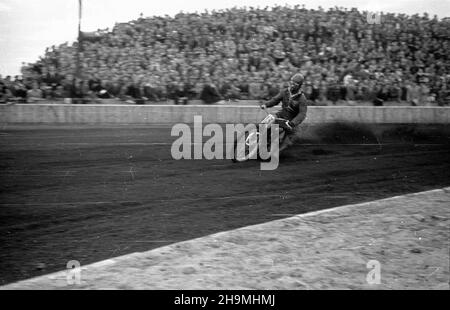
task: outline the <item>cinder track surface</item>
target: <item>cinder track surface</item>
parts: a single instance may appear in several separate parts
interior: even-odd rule
[[[282,157],[279,168],[273,171],[260,171],[258,162],[235,164],[228,160],[173,160],[170,153],[170,144],[175,138],[170,136],[170,126],[121,126],[97,128],[93,126],[5,126],[0,133],[0,285],[64,269],[68,261],[77,260],[83,265],[124,254],[148,250],[176,242],[311,211],[448,186],[450,185],[450,146],[446,135],[424,139],[416,136],[406,139],[387,137],[374,143],[360,144],[355,141],[332,144],[328,141],[302,141],[294,146]]]

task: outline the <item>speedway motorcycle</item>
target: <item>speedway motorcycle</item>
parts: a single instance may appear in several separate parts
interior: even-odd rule
[[[274,155],[274,152],[278,152],[280,146],[284,140],[286,133],[282,127],[278,126],[272,126],[272,125],[284,123],[288,120],[285,119],[276,117],[276,116],[268,112],[266,108],[261,109],[266,113],[266,117],[254,127],[239,134],[234,140],[232,161],[236,163],[239,162],[244,162],[252,159],[267,160]],[[260,153],[261,149],[260,147],[261,143],[267,143],[267,150],[269,154],[269,158],[263,158]],[[278,130],[278,141],[274,141],[274,145],[271,142],[272,135],[271,130]],[[277,149],[271,149],[275,144]],[[243,146],[238,144],[243,142]],[[265,135],[264,139],[261,138]]]

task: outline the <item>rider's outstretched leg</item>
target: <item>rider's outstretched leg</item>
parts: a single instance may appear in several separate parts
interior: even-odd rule
[[[281,144],[280,143],[280,147],[279,151],[280,153],[284,150],[292,145],[295,137],[295,132],[287,134],[286,135]]]

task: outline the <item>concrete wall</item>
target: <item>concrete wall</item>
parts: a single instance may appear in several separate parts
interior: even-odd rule
[[[108,105],[104,104],[94,105],[39,104],[17,104],[13,105],[0,105],[0,123],[88,123],[92,124],[123,123],[139,124],[154,123],[192,123],[195,115],[203,115],[203,123],[248,123],[260,121],[266,115],[258,107],[233,105],[188,105],[184,106],[166,105]],[[450,124],[450,108],[444,107],[382,107],[360,106],[318,106],[308,108],[308,114],[306,123],[326,123],[340,121],[382,124],[386,123],[435,124]]]

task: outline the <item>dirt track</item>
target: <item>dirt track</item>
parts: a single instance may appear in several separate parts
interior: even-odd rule
[[[450,146],[447,139],[424,139],[436,145],[413,144],[425,142],[419,135],[408,141],[391,138],[378,142],[394,144],[351,145],[347,144],[309,145],[299,144],[289,150],[276,171],[259,171],[259,163],[233,164],[229,161],[186,160],[174,161],[170,154],[170,127],[132,128],[128,126],[109,128],[44,126],[40,127],[3,128],[0,132],[0,202],[0,285],[64,269],[68,260],[78,260],[83,265],[128,253],[147,250],[180,241],[315,210],[362,202],[408,193],[450,186]]]
[[[398,196],[371,202],[328,209],[224,232],[173,244],[144,252],[125,255],[85,266],[75,270],[66,270],[0,287],[0,290],[41,289],[107,289],[234,290],[255,290],[353,289],[449,289],[449,232],[448,228],[450,195],[450,187],[423,192]]]

